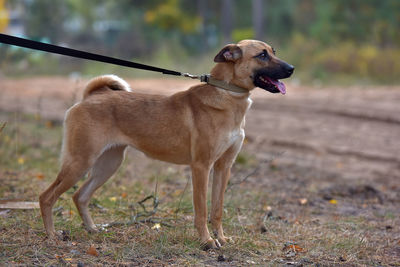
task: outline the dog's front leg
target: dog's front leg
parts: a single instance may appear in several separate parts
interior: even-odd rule
[[[244,134],[240,135],[235,144],[230,147],[214,164],[213,181],[212,187],[211,212],[210,218],[211,220],[212,230],[215,236],[221,245],[223,245],[231,239],[225,237],[222,225],[223,204],[224,198],[224,194],[230,177],[231,169],[233,163],[241,147],[244,138]]]
[[[211,208],[210,220],[211,220],[212,231],[215,237],[217,238],[221,245],[223,245],[227,242],[227,238],[225,237],[222,225],[223,203],[225,190],[230,177],[230,165],[226,164],[224,160],[215,162],[214,168],[213,177]]]
[[[194,214],[194,224],[198,232],[202,246],[206,250],[212,248],[216,248],[219,246],[214,239],[212,239],[208,230],[207,225],[207,192],[208,182],[210,170],[210,166],[206,164],[196,163],[191,165],[192,173],[193,194]]]

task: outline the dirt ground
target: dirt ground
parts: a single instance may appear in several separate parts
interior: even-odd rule
[[[400,112],[400,87],[342,88],[309,88],[288,83],[287,95],[274,95],[257,88],[252,95],[253,104],[246,118],[246,142],[242,151],[257,162],[255,170],[245,181],[240,181],[239,175],[233,176],[232,182],[242,182],[241,186],[263,190],[269,197],[269,205],[275,207],[268,217],[275,218],[283,218],[291,222],[300,221],[305,212],[314,220],[322,222],[331,220],[336,216],[361,217],[372,224],[370,242],[381,242],[376,256],[382,264],[400,264]],[[43,77],[16,80],[4,79],[0,80],[0,111],[21,111],[35,114],[57,123],[62,120],[65,110],[79,99],[86,81],[64,78]],[[128,81],[134,90],[151,93],[168,94],[185,89],[196,82],[182,79],[141,79]],[[306,211],[302,208],[303,204],[308,207]]]

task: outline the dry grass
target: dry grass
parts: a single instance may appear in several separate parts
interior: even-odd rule
[[[39,210],[0,210],[0,265],[70,265],[79,266],[88,264],[153,266],[176,265],[242,266],[247,265],[307,265],[324,266],[328,265],[363,266],[400,265],[400,220],[398,216],[399,203],[388,201],[384,205],[374,198],[354,199],[335,197],[335,202],[324,199],[320,194],[317,181],[299,186],[303,181],[282,180],[283,168],[275,162],[261,164],[245,146],[234,169],[231,188],[226,192],[224,225],[226,233],[233,237],[234,242],[226,245],[221,250],[202,251],[192,224],[193,219],[189,168],[149,160],[138,152],[131,150],[121,169],[108,183],[97,191],[91,205],[92,214],[96,223],[103,224],[113,222],[117,224],[99,233],[89,234],[84,230],[71,198],[77,186],[67,191],[55,205],[55,219],[56,229],[63,231],[62,239],[50,242],[45,237]],[[37,200],[39,193],[45,189],[54,178],[58,170],[58,156],[61,139],[61,126],[55,122],[50,123],[31,116],[15,113],[0,113],[0,122],[8,122],[0,134],[0,199],[19,199],[33,201]],[[150,199],[144,202],[144,206],[137,203],[151,194],[157,196],[159,204],[153,215],[154,201]],[[342,209],[351,208],[366,212],[343,213]],[[99,255],[89,255],[88,250],[92,244]],[[302,176],[301,170],[285,168],[297,175]],[[242,179],[257,168],[256,172],[248,179]],[[302,196],[306,201],[299,201]]]

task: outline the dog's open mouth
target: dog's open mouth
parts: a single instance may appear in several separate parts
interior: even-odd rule
[[[254,85],[261,88],[266,90],[272,93],[279,93],[286,94],[286,87],[284,83],[276,79],[271,78],[265,75],[259,74],[255,76],[254,81]]]

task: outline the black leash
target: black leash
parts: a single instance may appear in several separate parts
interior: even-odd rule
[[[0,34],[0,42],[5,44],[12,45],[37,50],[78,58],[85,59],[127,67],[151,71],[158,72],[169,75],[182,76],[193,78],[199,78],[196,76],[188,74],[147,65],[124,60],[101,55],[87,52],[64,47],[54,45],[31,40],[8,35],[4,34]]]
[[[0,33],[0,43],[22,47],[57,54],[95,61],[112,64],[116,65],[162,73],[167,75],[182,76],[194,79],[198,79],[202,82],[205,82],[211,85],[227,90],[239,93],[248,93],[248,90],[239,87],[235,85],[226,83],[226,82],[215,79],[209,75],[194,75],[187,73],[183,73],[171,70],[165,69],[143,64],[110,57],[73,49],[54,45],[31,40],[8,35]]]

